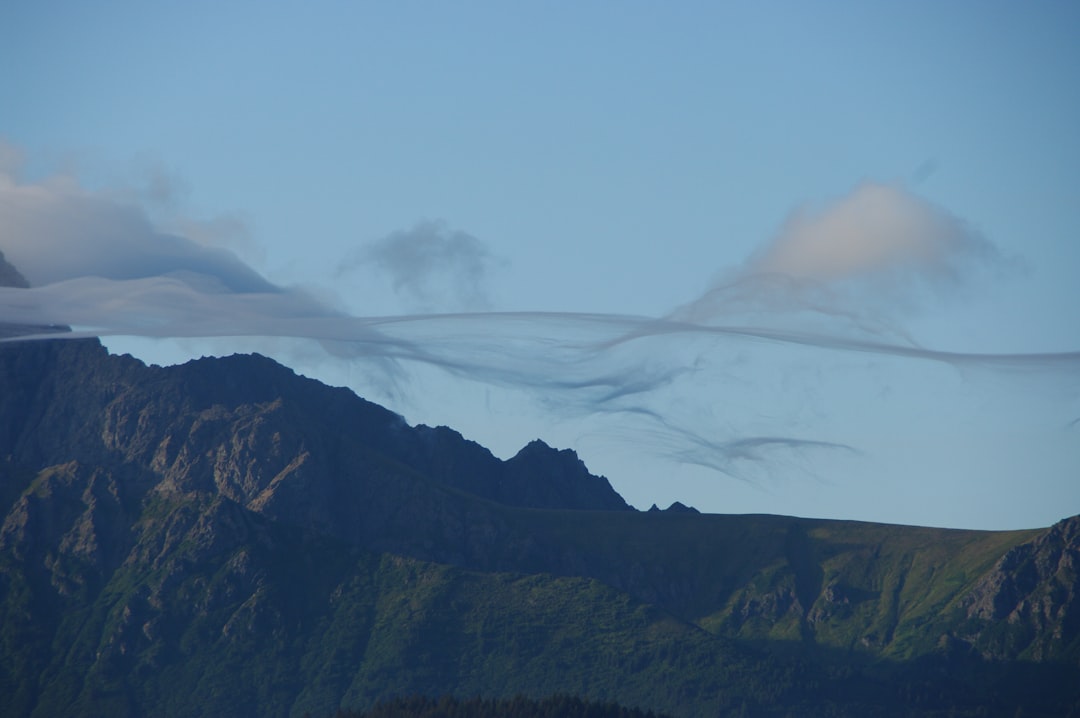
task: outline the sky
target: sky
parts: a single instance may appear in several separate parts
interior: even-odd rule
[[[765,513],[984,529],[1043,527],[1080,510],[1080,6],[1070,2],[395,3],[9,2],[0,8],[0,249],[34,286],[0,290],[0,322],[65,325],[151,363],[173,364],[198,356],[258,351],[329,384],[344,385],[418,423],[450,425],[505,459],[536,437],[577,454],[638,509],[680,501],[713,513]]]

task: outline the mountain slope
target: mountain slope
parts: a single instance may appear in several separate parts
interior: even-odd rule
[[[1020,533],[957,531],[767,516],[728,516],[632,511],[603,478],[590,475],[575,455],[534,442],[505,463],[448,428],[410,427],[400,417],[343,389],[325,387],[260,356],[237,356],[163,368],[108,354],[96,341],[69,340],[0,345],[0,697],[0,713],[14,715],[279,715],[320,714],[406,692],[504,695],[573,692],[688,716],[747,710],[764,715],[904,715],[909,708],[975,715],[982,706],[1056,716],[1080,705],[1080,612],[1076,597],[1080,519]]]

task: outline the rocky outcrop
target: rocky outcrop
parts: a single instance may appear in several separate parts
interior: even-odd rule
[[[963,606],[967,621],[957,636],[984,656],[997,659],[1027,658],[1034,660],[1064,659],[1080,663],[1080,515],[1058,522],[1046,532],[1009,550],[963,599]]]
[[[50,571],[50,581],[61,594],[70,593],[74,584],[83,583],[87,577],[71,573],[72,567],[79,565],[103,575],[109,565],[118,566],[116,544],[123,544],[123,534],[131,522],[124,520],[118,484],[108,471],[87,469],[73,462],[42,472],[8,512],[0,529],[0,551],[7,552],[18,560],[38,565]]]
[[[73,340],[0,346],[0,472],[0,497],[15,501],[33,477],[59,466],[109,467],[139,500],[149,493],[172,501],[219,497],[272,519],[370,548],[488,570],[523,566],[563,574],[576,571],[543,535],[511,526],[497,506],[585,511],[632,511],[604,478],[591,475],[576,455],[535,441],[507,462],[448,428],[411,427],[399,416],[344,389],[323,386],[259,355],[196,360],[177,367],[148,367],[129,357],[109,356],[96,340]]]
[[[357,468],[380,464],[388,471],[439,484],[509,506],[582,510],[631,510],[605,479],[591,475],[572,451],[557,451],[537,441],[505,463],[478,445],[445,428],[409,427],[401,417],[345,390],[323,386],[259,355],[197,360],[178,367],[146,367],[129,357],[111,357],[93,340],[0,346],[0,447],[15,465],[34,470],[73,460],[91,464],[129,463],[149,468],[162,478],[161,490],[218,492],[240,503],[257,508],[273,502],[267,492],[292,491],[316,462],[321,475],[364,480]]]

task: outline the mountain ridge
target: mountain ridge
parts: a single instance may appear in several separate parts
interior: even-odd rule
[[[168,368],[110,354],[95,339],[0,342],[0,711],[6,715],[322,715],[413,692],[493,695],[572,693],[680,715],[977,715],[994,705],[994,714],[1061,715],[1080,710],[1080,516],[1024,531],[971,531],[762,515],[701,514],[677,504],[664,511],[633,511],[603,477],[594,476],[575,453],[534,440],[505,462],[448,427],[409,426],[400,416],[341,388],[328,387],[260,355],[205,358]]]

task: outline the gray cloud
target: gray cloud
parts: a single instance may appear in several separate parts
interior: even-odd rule
[[[485,243],[468,233],[449,229],[443,222],[421,222],[409,230],[398,231],[361,248],[340,265],[339,273],[346,273],[366,264],[388,277],[394,290],[409,302],[413,308],[426,311],[471,310],[487,308],[489,304],[485,285],[488,273],[495,260]]]
[[[83,190],[72,178],[60,177],[38,184],[20,184],[12,173],[0,173],[0,245],[10,262],[34,285],[45,285],[78,278],[95,277],[112,280],[132,280],[170,276],[197,283],[205,290],[245,293],[278,293],[283,291],[269,282],[227,250],[203,245],[187,237],[158,230],[142,207]]]
[[[190,192],[188,185],[161,161],[151,157],[142,157],[136,163],[131,173],[130,188],[113,191],[108,195],[113,201],[147,211],[152,222],[160,233],[186,238],[206,247],[221,247],[237,253],[242,257],[264,259],[261,248],[256,244],[244,219],[236,214],[220,214],[208,218],[191,216],[184,208],[185,201]]]
[[[735,476],[782,453],[854,449],[835,437],[718,427],[699,418],[700,386],[723,381],[715,372],[741,347],[779,346],[937,362],[956,367],[1057,374],[1073,378],[1080,373],[1080,351],[1045,354],[987,354],[943,352],[917,346],[897,326],[844,303],[850,296],[834,288],[850,279],[895,273],[955,279],[964,260],[995,254],[985,243],[942,212],[893,188],[864,188],[816,218],[797,220],[731,278],[666,317],[558,312],[409,314],[381,317],[346,316],[298,291],[275,286],[227,251],[160,230],[140,207],[86,191],[68,178],[25,186],[9,174],[0,176],[0,251],[29,278],[32,288],[0,288],[0,324],[32,326],[68,325],[72,336],[211,337],[288,337],[312,340],[337,357],[374,366],[391,382],[407,383],[411,366],[424,365],[487,384],[526,390],[558,415],[617,415],[636,426],[655,450],[678,460],[708,466]],[[471,236],[429,223],[388,237],[348,259],[345,270],[366,262],[388,272],[401,291],[421,299],[432,299],[431,278],[439,278],[455,299],[475,301],[491,258],[485,247]],[[31,328],[26,335],[0,341],[23,341],[45,335]]]

